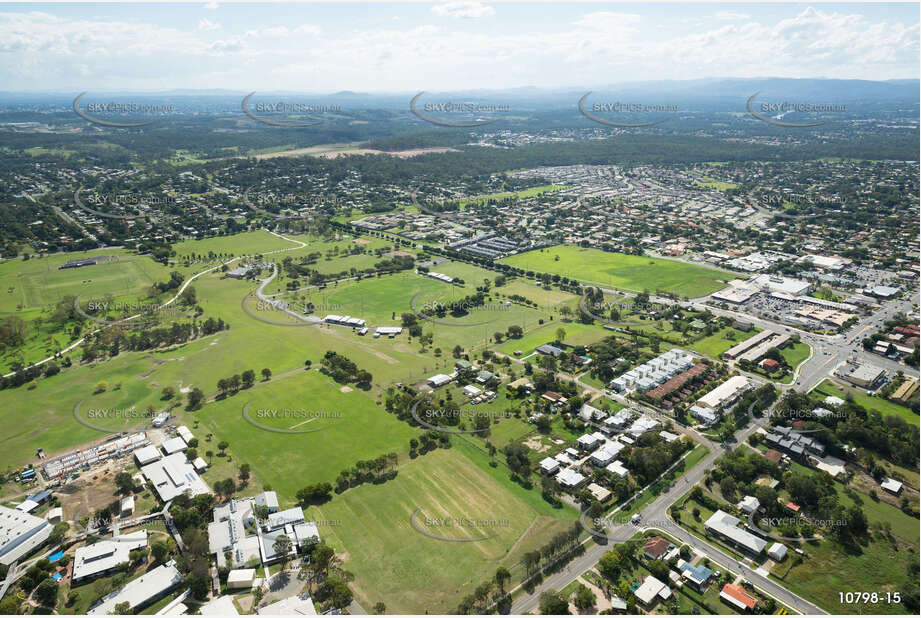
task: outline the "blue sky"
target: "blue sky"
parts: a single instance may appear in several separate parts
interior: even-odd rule
[[[582,87],[631,81],[717,77],[821,77],[855,79],[919,78],[919,15],[917,3],[887,4],[809,3],[791,4],[684,4],[468,2],[431,3],[292,3],[270,4],[215,3],[157,4],[0,4],[0,77],[2,90],[201,89],[397,92],[522,87]]]

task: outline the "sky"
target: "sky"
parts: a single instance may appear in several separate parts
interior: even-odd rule
[[[528,87],[565,88],[650,80],[769,77],[863,79],[875,80],[919,78],[919,4],[798,3],[794,4],[480,2],[455,1],[424,3],[291,3],[269,4],[219,3],[90,4],[0,3],[0,91],[228,89],[245,91],[362,92],[415,92]]]

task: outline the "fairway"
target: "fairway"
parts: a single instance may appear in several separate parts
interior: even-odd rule
[[[335,546],[346,548],[348,557],[344,567],[355,574],[354,590],[362,607],[370,607],[380,600],[386,602],[388,613],[408,613],[424,608],[430,613],[450,612],[480,583],[490,578],[500,564],[510,568],[527,552],[547,541],[553,534],[567,528],[577,515],[573,509],[554,510],[540,498],[539,490],[526,491],[507,481],[508,472],[505,468],[491,469],[472,460],[467,454],[469,447],[456,447],[449,450],[436,450],[402,466],[396,479],[380,485],[366,485],[350,490],[323,506],[310,508],[318,519],[339,521],[340,525],[326,527],[320,534],[332,535]],[[473,527],[426,524],[425,518],[469,518],[497,522],[493,525]],[[458,538],[491,538],[476,541],[454,542],[425,536],[420,530],[445,537]],[[414,528],[410,517],[421,508]]]
[[[570,245],[561,245],[519,254],[505,258],[500,262],[529,271],[562,275],[589,284],[616,288],[636,292],[647,290],[651,293],[668,292],[691,298],[701,297],[724,287],[723,282],[733,278],[734,274],[723,271],[666,259],[606,252],[595,249],[586,249]]]

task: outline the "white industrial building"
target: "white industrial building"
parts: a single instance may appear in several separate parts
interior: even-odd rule
[[[164,596],[183,582],[184,578],[178,570],[173,560],[149,571],[140,577],[131,581],[120,589],[100,599],[87,613],[91,615],[107,615],[112,614],[116,606],[127,601],[131,610],[136,611],[148,606]]]
[[[9,565],[30,554],[47,540],[52,530],[53,526],[46,520],[23,512],[0,505],[0,564]]]
[[[717,510],[705,523],[706,529],[719,535],[727,539],[739,547],[749,551],[754,554],[758,554],[763,551],[767,544],[765,540],[743,529],[738,527],[740,520],[734,516],[721,510]]]
[[[112,572],[120,564],[130,562],[129,554],[132,550],[146,548],[148,541],[147,530],[140,530],[132,533],[119,535],[117,539],[100,540],[90,545],[85,545],[76,549],[73,561],[73,579],[75,583]]]
[[[192,497],[202,494],[211,493],[207,485],[200,477],[192,465],[187,460],[185,454],[180,452],[168,456],[158,461],[142,467],[141,472],[145,478],[151,483],[158,495],[163,502],[168,502],[180,494],[187,493]]]
[[[752,388],[751,382],[743,376],[733,376],[696,401],[696,406],[713,410],[718,410],[733,403],[743,394]]]

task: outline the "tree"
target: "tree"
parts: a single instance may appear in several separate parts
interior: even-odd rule
[[[119,492],[125,494],[129,494],[133,491],[134,485],[134,481],[132,476],[129,472],[123,471],[115,474],[114,482]]]
[[[562,327],[558,327],[555,332],[556,340],[557,343],[561,343],[565,340],[566,336],[566,330]]]
[[[166,400],[172,399],[175,395],[175,388],[170,386],[165,386],[161,391],[161,399]]]
[[[198,387],[194,387],[188,394],[188,409],[193,410],[197,409],[200,406],[204,399],[204,394]]]
[[[268,368],[263,368],[261,371],[261,375],[262,375],[264,380],[267,381],[269,380],[272,374],[271,370]]]
[[[56,605],[59,586],[57,582],[50,578],[46,577],[36,588],[34,592],[34,597],[44,606],[53,608]]]
[[[243,372],[241,377],[243,386],[247,388],[251,387],[255,381],[255,373],[252,369],[248,369]]]
[[[242,463],[239,469],[239,477],[241,481],[245,484],[249,480],[250,476],[250,465],[247,463]]]
[[[595,594],[587,587],[583,584],[579,584],[576,590],[572,595],[574,605],[581,610],[585,610],[595,606]]]
[[[133,613],[131,605],[129,601],[124,601],[115,605],[112,611],[109,615],[129,615]]]
[[[292,543],[290,539],[287,535],[280,535],[275,541],[272,546],[272,548],[275,554],[282,556],[283,562],[287,562],[288,556],[292,548]]]
[[[223,455],[226,450],[229,446],[229,443],[225,440],[220,440],[222,441],[218,442],[217,446],[222,455]]]
[[[382,615],[386,613],[386,605],[382,601],[378,601],[374,606],[372,610],[374,614],[378,615]]]
[[[562,594],[554,589],[549,589],[540,595],[539,607],[541,614],[548,615],[569,615],[568,606],[568,601],[564,598]]]
[[[159,564],[165,563],[169,555],[169,549],[167,544],[162,541],[158,541],[151,544],[151,554],[155,562]]]
[[[511,576],[510,572],[503,565],[497,568],[494,576],[494,580],[499,589],[504,592],[504,587],[506,583],[510,580]]]

